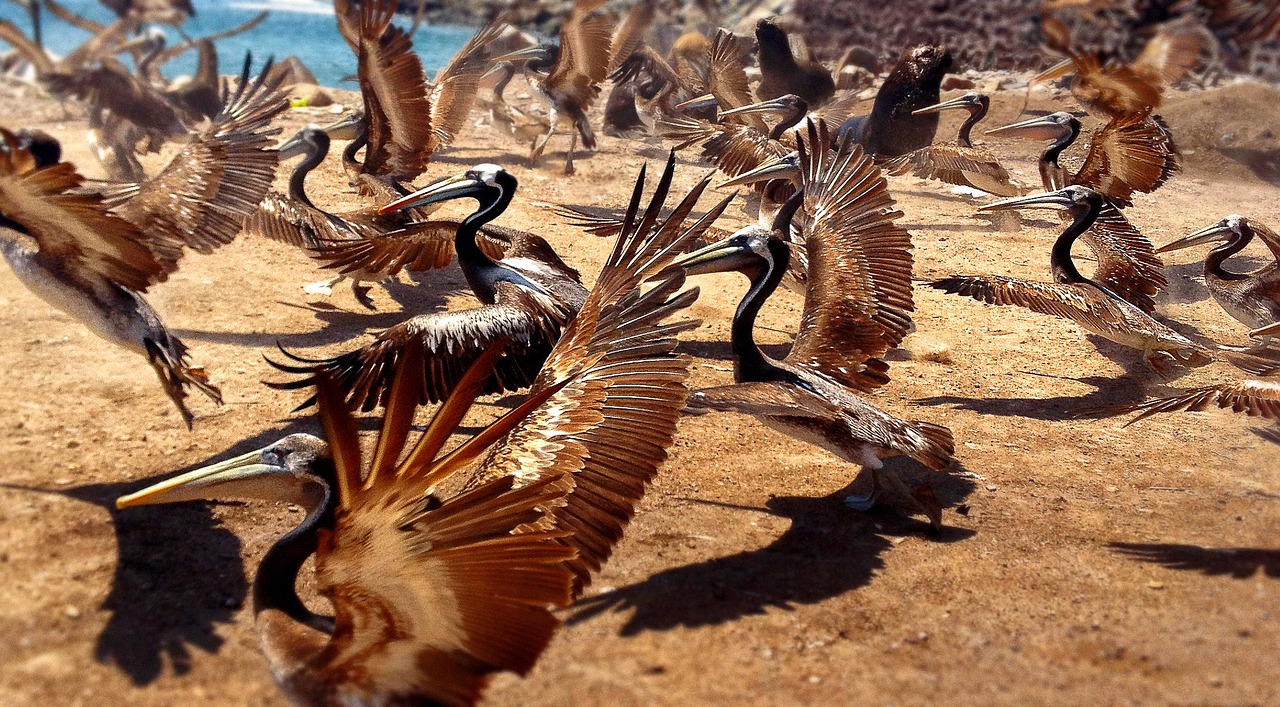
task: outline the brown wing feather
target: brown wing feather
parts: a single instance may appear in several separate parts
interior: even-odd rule
[[[1168,283],[1162,271],[1164,266],[1149,240],[1139,232],[1115,206],[1107,203],[1091,227],[1079,239],[1091,248],[1099,261],[1092,279],[1102,284],[1108,289],[1145,312],[1150,313],[1154,310],[1153,296]]]
[[[74,191],[85,183],[72,164],[64,162],[37,170],[32,155],[18,146],[17,137],[0,128],[0,137],[6,149],[0,150],[0,214],[20,227],[22,233],[35,241],[39,256],[49,267],[88,282],[102,278],[136,291],[145,291],[151,284],[165,280],[166,272],[134,224],[112,213],[97,194]]]
[[[609,73],[609,51],[614,26],[611,19],[594,11],[604,4],[604,0],[576,0],[560,31],[560,56],[545,83],[547,87],[571,97],[572,101],[585,110],[594,102],[600,91],[599,85]]]
[[[614,71],[641,46],[656,15],[656,0],[638,0],[628,11],[614,35],[610,49],[609,72]]]
[[[1251,380],[1243,380],[1196,388],[1171,396],[1144,401],[1115,409],[1116,413],[1142,411],[1140,415],[1129,421],[1126,426],[1155,414],[1179,411],[1203,411],[1215,406],[1220,409],[1227,409],[1253,417],[1261,417],[1272,420],[1280,420],[1280,383]]]
[[[247,59],[238,90],[224,93],[222,107],[209,126],[186,146],[158,176],[140,185],[136,195],[116,208],[118,214],[140,227],[169,271],[175,270],[184,246],[205,254],[231,241],[241,230],[247,217],[256,211],[271,186],[278,163],[277,151],[269,149],[279,129],[270,127],[270,122],[287,108],[284,94],[278,90],[278,81],[263,82],[266,71],[255,81],[249,82]]]
[[[322,212],[277,192],[271,192],[264,197],[256,210],[245,219],[243,230],[246,234],[263,237],[300,248],[317,248],[326,243],[332,244],[345,239],[351,239],[356,236],[348,230],[340,228]]]
[[[1158,25],[1155,35],[1149,40],[1131,66],[1134,71],[1156,85],[1171,84],[1180,80],[1198,63],[1201,55],[1208,46],[1210,39],[1203,27],[1189,16],[1185,15],[1176,20]]]
[[[791,152],[789,147],[748,126],[730,123],[714,124],[691,118],[668,118],[659,122],[659,129],[662,136],[681,141],[675,149],[682,149],[696,142],[702,142],[702,157],[716,166],[728,176],[734,177]]]
[[[723,111],[754,104],[756,100],[750,89],[744,69],[744,52],[736,36],[724,29],[718,29],[712,41],[709,77],[707,89],[716,99],[719,109]],[[730,117],[731,123],[749,126],[761,134],[768,134],[768,128],[761,117],[755,114]]]
[[[575,593],[580,593],[610,554],[651,479],[665,459],[687,391],[688,358],[675,354],[675,333],[697,326],[697,322],[662,323],[695,300],[696,290],[677,294],[684,277],[678,270],[662,275],[650,290],[641,293],[641,284],[666,268],[727,207],[728,199],[689,226],[684,222],[709,181],[703,180],[687,195],[669,219],[658,225],[658,215],[670,183],[673,161],[643,215],[637,216],[643,171],[634,193],[624,230],[581,311],[549,357],[532,391],[536,392],[576,371],[583,371],[495,447],[472,484],[502,474],[525,482],[571,476],[574,489],[564,506],[552,512],[556,527],[573,533],[563,541],[577,549],[579,557],[569,564],[576,574]]]
[[[1106,297],[1096,290],[1090,290],[1088,285],[1075,285],[1026,281],[1000,276],[962,276],[958,275],[929,282],[929,286],[954,294],[970,297],[986,304],[1019,306],[1035,312],[1071,320],[1094,332],[1111,331],[1124,324],[1117,311],[1099,297]]]
[[[902,214],[892,208],[894,203],[881,172],[859,146],[846,143],[834,152],[824,124],[819,128],[810,123],[808,143],[800,151],[805,187],[805,208],[810,217],[803,231],[808,260],[808,291],[795,344],[785,360],[790,364],[805,367],[863,391],[870,390],[887,382],[886,365],[877,358],[900,343],[910,325],[913,308],[911,237],[896,221]]]
[[[1143,74],[1126,65],[1102,66],[1096,55],[1072,51],[1069,55],[1076,67],[1077,79],[1072,88],[1073,95],[1083,104],[1090,108],[1114,117],[1147,113],[1159,107],[1161,100],[1162,84]]]
[[[893,176],[910,173],[919,178],[932,179],[955,185],[974,186],[966,173],[986,176],[997,182],[1010,185],[1009,193],[993,192],[1004,197],[1016,195],[1021,192],[1010,183],[1011,176],[989,149],[978,147],[965,147],[951,143],[936,143],[883,163],[884,170]]]
[[[1149,193],[1162,185],[1179,169],[1178,152],[1167,124],[1158,115],[1130,114],[1115,117],[1094,134],[1084,163],[1071,179],[1071,183],[1090,187],[1122,205],[1129,206],[1133,192]]]
[[[455,254],[454,239],[460,223],[453,221],[432,221],[407,224],[404,228],[369,234],[363,238],[332,243],[323,243],[312,249],[312,255],[327,267],[345,273],[361,272],[367,279],[381,279],[394,276],[403,269],[419,272],[444,268],[451,263]],[[503,237],[507,233],[485,226],[477,238],[477,243],[487,256],[495,260],[503,258],[510,240]]]
[[[364,99],[365,115],[369,125],[364,172],[406,180],[420,175],[430,160],[431,124],[426,118],[431,112],[426,75],[407,32],[390,24],[396,8],[395,0],[365,0],[360,21],[359,63],[358,74]]]
[[[490,68],[489,46],[500,36],[505,26],[505,21],[499,16],[482,28],[452,57],[450,61],[436,76],[431,95],[431,124],[432,140],[429,150],[433,153],[450,144],[462,130],[476,98],[480,79]]]

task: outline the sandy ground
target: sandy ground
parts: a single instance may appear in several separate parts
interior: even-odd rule
[[[917,290],[917,331],[893,357],[893,380],[874,400],[895,413],[949,425],[956,435],[958,464],[933,482],[948,508],[940,538],[907,509],[884,508],[865,515],[841,507],[859,469],[742,416],[716,415],[684,420],[672,455],[615,555],[529,677],[498,676],[486,700],[493,705],[1068,703],[1275,704],[1280,701],[1280,544],[1280,449],[1256,437],[1248,420],[1225,413],[1166,416],[1124,428],[1124,419],[1074,420],[1072,412],[1239,376],[1220,363],[1162,382],[1131,351],[1093,338],[1071,324],[1016,309],[999,310],[923,288]],[[378,312],[364,312],[341,286],[330,300],[304,295],[300,286],[323,276],[301,252],[245,238],[210,256],[189,256],[177,274],[147,296],[224,389],[226,406],[195,398],[196,428],[188,433],[142,358],[112,347],[35,297],[0,267],[0,374],[0,704],[281,705],[257,647],[246,589],[261,554],[302,515],[286,506],[193,504],[116,512],[111,501],[151,479],[225,458],[316,425],[291,410],[304,396],[268,390],[259,381],[282,379],[263,359],[277,341],[311,356],[346,351],[411,312],[472,302],[457,268],[373,290]],[[1188,155],[1185,171],[1153,196],[1140,196],[1129,217],[1158,244],[1237,212],[1280,225],[1274,108],[1280,92],[1239,86],[1172,97],[1164,110]],[[430,169],[432,179],[483,160],[503,163],[523,181],[519,196],[499,223],[536,230],[591,281],[610,245],[564,224],[544,208],[552,203],[623,206],[640,162],[662,159],[661,146],[606,138],[569,179],[559,173],[560,142],[540,169],[527,168],[525,147],[478,125]],[[998,229],[946,186],[906,177],[891,181],[916,247],[917,278],[972,272],[1048,278],[1048,246],[1060,226],[1053,216],[1028,218],[1020,231]],[[686,338],[697,386],[730,381],[729,319],[746,283],[727,274],[702,279],[703,296],[688,313],[706,323]],[[1220,310],[1197,281],[1199,251],[1173,253],[1158,311],[1192,336],[1240,344],[1244,329]],[[84,147],[82,118],[64,119],[56,103],[6,99],[5,125],[40,124],[65,140],[70,159],[97,173]],[[781,291],[765,306],[758,338],[782,351],[800,312],[801,298]],[[357,205],[332,159],[309,182],[312,198],[338,212]],[[1035,180],[1035,145],[1012,141],[993,145],[1022,180]],[[1023,95],[999,93],[989,127],[1014,118]],[[676,182],[687,188],[708,170],[685,159]],[[1057,108],[1067,99],[1040,92],[1031,108]],[[1163,565],[1119,551],[1121,542],[1168,561]],[[285,125],[330,119],[295,110]],[[952,134],[960,118],[948,115],[939,136]],[[900,463],[910,480],[928,473]],[[737,206],[725,225],[746,222]],[[486,403],[477,420],[502,409]]]

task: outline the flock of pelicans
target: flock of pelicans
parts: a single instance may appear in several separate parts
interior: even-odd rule
[[[746,69],[752,52],[731,32],[685,35],[665,57],[644,43],[654,6],[638,2],[616,29],[598,0],[577,0],[555,43],[520,46],[501,19],[482,29],[430,83],[389,0],[337,1],[338,28],[357,56],[364,110],[327,127],[309,126],[277,146],[272,121],[287,109],[282,76],[269,62],[255,78],[248,58],[238,81],[223,80],[212,107],[190,108],[174,91],[127,71],[112,55],[132,49],[127,26],[106,28],[77,53],[57,61],[19,41],[47,92],[87,102],[100,155],[112,174],[140,172],[135,153],[181,134],[188,143],[156,177],[95,183],[61,160],[58,141],[36,130],[0,129],[0,247],[16,275],[37,294],[109,340],[144,355],[189,426],[191,388],[218,402],[221,394],[141,294],[175,272],[186,249],[207,253],[245,231],[296,244],[338,275],[310,290],[323,293],[344,277],[366,305],[369,283],[458,261],[479,306],[413,316],[351,352],[326,360],[291,359],[275,366],[297,377],[276,386],[311,390],[325,437],[295,434],[255,452],[161,482],[118,500],[120,507],[201,499],[244,498],[286,501],[306,508],[306,519],[268,550],[254,578],[254,611],[272,675],[289,698],[303,704],[473,703],[494,671],[528,671],[560,624],[553,611],[577,599],[610,554],[666,454],[682,412],[738,411],[872,471],[873,492],[847,503],[867,509],[883,489],[900,495],[939,525],[942,511],[928,484],[911,490],[880,462],[901,455],[939,472],[953,460],[952,432],[938,424],[900,419],[877,408],[867,396],[889,380],[885,357],[912,329],[912,245],[883,175],[911,173],[1007,197],[980,210],[1058,209],[1065,214],[1045,282],[981,274],[944,277],[927,285],[993,305],[1012,305],[1071,320],[1087,331],[1136,350],[1157,373],[1222,359],[1259,377],[1280,371],[1272,338],[1280,333],[1280,237],[1256,221],[1235,215],[1156,250],[1123,215],[1134,193],[1157,190],[1179,166],[1170,128],[1153,112],[1182,55],[1174,33],[1132,65],[1106,64],[1076,51],[1045,77],[1074,73],[1073,94],[1108,122],[1093,133],[1080,168],[1068,169],[1059,158],[1081,135],[1080,119],[1062,111],[986,132],[1049,142],[1039,161],[1044,192],[1029,194],[971,134],[989,106],[977,92],[940,102],[939,87],[952,62],[944,49],[926,46],[911,50],[885,79],[867,115],[827,68],[794,52],[781,23],[763,19],[756,28],[755,89]],[[603,130],[618,134],[653,134],[693,148],[743,189],[759,220],[733,233],[714,226],[734,196],[700,208],[710,176],[672,202],[675,149],[648,198],[643,167],[629,203],[614,213],[563,207],[567,219],[616,243],[590,290],[540,236],[496,224],[518,193],[516,176],[488,163],[417,189],[407,186],[457,134],[474,109],[487,110],[495,127],[530,137],[534,163],[562,122],[570,127],[566,172],[578,143],[595,148],[591,108],[611,78]],[[690,392],[676,336],[699,323],[671,319],[698,299],[685,277],[732,270],[750,282],[732,321],[735,384]],[[1155,317],[1153,296],[1166,284],[1157,253],[1211,243],[1204,282],[1225,311],[1251,329],[1255,345],[1236,350],[1193,342]],[[1135,405],[1143,414],[1218,406],[1280,420],[1280,384],[1245,378]],[[308,199],[304,179],[327,158],[331,138],[349,139],[341,165],[370,206],[355,213],[332,214]],[[754,318],[782,284],[806,297],[795,341],[783,359],[767,357],[753,340]],[[478,395],[528,388],[526,401],[449,451],[444,448]],[[523,71],[547,100],[545,116],[505,103],[505,82]],[[315,556],[316,587],[333,605],[334,617],[311,613],[294,588],[304,560]],[[1243,274],[1222,265],[1257,237],[1279,261]],[[353,412],[381,409],[384,417],[371,458],[362,453]],[[934,142],[940,110],[969,112],[955,142]],[[431,219],[436,204],[473,198],[477,208],[460,222]],[[129,91],[89,91],[91,72],[111,72]],[[269,192],[280,162],[300,157],[285,193]],[[1089,278],[1072,261],[1077,240],[1093,251],[1098,265]],[[424,432],[411,440],[416,407],[439,404]],[[478,86],[497,76],[493,97],[480,101]]]

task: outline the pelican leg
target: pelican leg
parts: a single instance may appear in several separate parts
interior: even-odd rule
[[[851,494],[844,499],[843,503],[847,507],[860,512],[868,512],[875,506],[879,499],[881,492],[881,488],[879,478],[881,473],[876,469],[871,469],[872,488],[870,492],[864,495]]]
[[[929,520],[934,530],[941,530],[941,506],[933,492],[931,487],[926,483],[919,486],[915,489],[908,489],[895,472],[881,472],[887,479],[892,487],[907,501],[922,512]]]
[[[571,141],[567,152],[564,173],[567,176],[573,176],[576,172],[573,162],[573,158],[578,139],[578,133],[576,129],[571,132]]]
[[[536,167],[547,144],[556,131],[559,122],[558,117],[553,107],[550,112],[547,131],[534,142],[530,156],[530,167]]]
[[[1171,378],[1172,368],[1171,364],[1176,358],[1169,352],[1147,348],[1143,350],[1143,358],[1148,367],[1163,379],[1168,380]]]
[[[346,278],[346,275],[338,275],[330,280],[314,282],[303,286],[303,290],[308,294],[316,294],[328,297],[332,295],[332,287]]]

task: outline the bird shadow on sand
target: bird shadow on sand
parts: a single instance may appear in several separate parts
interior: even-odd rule
[[[1160,565],[1173,570],[1194,571],[1209,576],[1229,576],[1235,579],[1249,579],[1260,571],[1269,578],[1280,579],[1280,549],[1252,548],[1213,548],[1186,544],[1152,544],[1110,543],[1109,547],[1113,550],[1136,560]]]
[[[975,531],[947,526],[935,535],[927,523],[880,506],[865,514],[845,507],[842,500],[862,484],[856,483],[823,497],[774,496],[762,508],[744,507],[697,499],[691,501],[739,511],[763,512],[791,520],[791,526],[769,546],[666,570],[641,582],[585,598],[572,609],[567,624],[581,623],[606,612],[633,611],[620,633],[627,636],[649,631],[723,624],[747,616],[764,614],[770,608],[790,610],[799,605],[813,605],[869,584],[885,563],[882,555],[894,546],[893,537],[918,536],[942,544],[961,541],[973,536]],[[962,477],[930,475],[936,495],[945,505],[956,504],[973,490],[973,483]],[[899,469],[913,464],[899,458],[886,461],[886,468]]]
[[[235,332],[177,329],[174,333],[183,338],[227,345],[250,347],[274,347],[277,343],[286,347],[309,348],[351,341],[367,332],[387,329],[417,315],[445,309],[450,297],[470,291],[460,270],[454,266],[441,270],[410,274],[414,281],[408,283],[392,280],[373,286],[384,291],[399,305],[400,309],[370,311],[357,304],[339,283],[333,297],[346,296],[350,308],[341,308],[326,301],[304,303],[277,301],[279,305],[310,311],[322,326],[314,331],[294,333],[256,332]]]
[[[111,589],[100,608],[111,613],[96,643],[93,655],[98,662],[116,667],[136,685],[147,685],[163,675],[167,664],[175,675],[188,673],[195,650],[216,654],[225,640],[217,633],[218,626],[231,623],[248,596],[249,582],[241,560],[242,545],[237,535],[214,516],[211,503],[198,502],[116,509],[115,499],[159,481],[158,477],[115,483],[89,484],[67,489],[21,489],[54,494],[94,505],[109,513],[118,547],[118,559]],[[172,476],[259,448],[295,432],[318,432],[318,426],[312,418],[294,420],[239,442],[208,459],[167,475]]]

